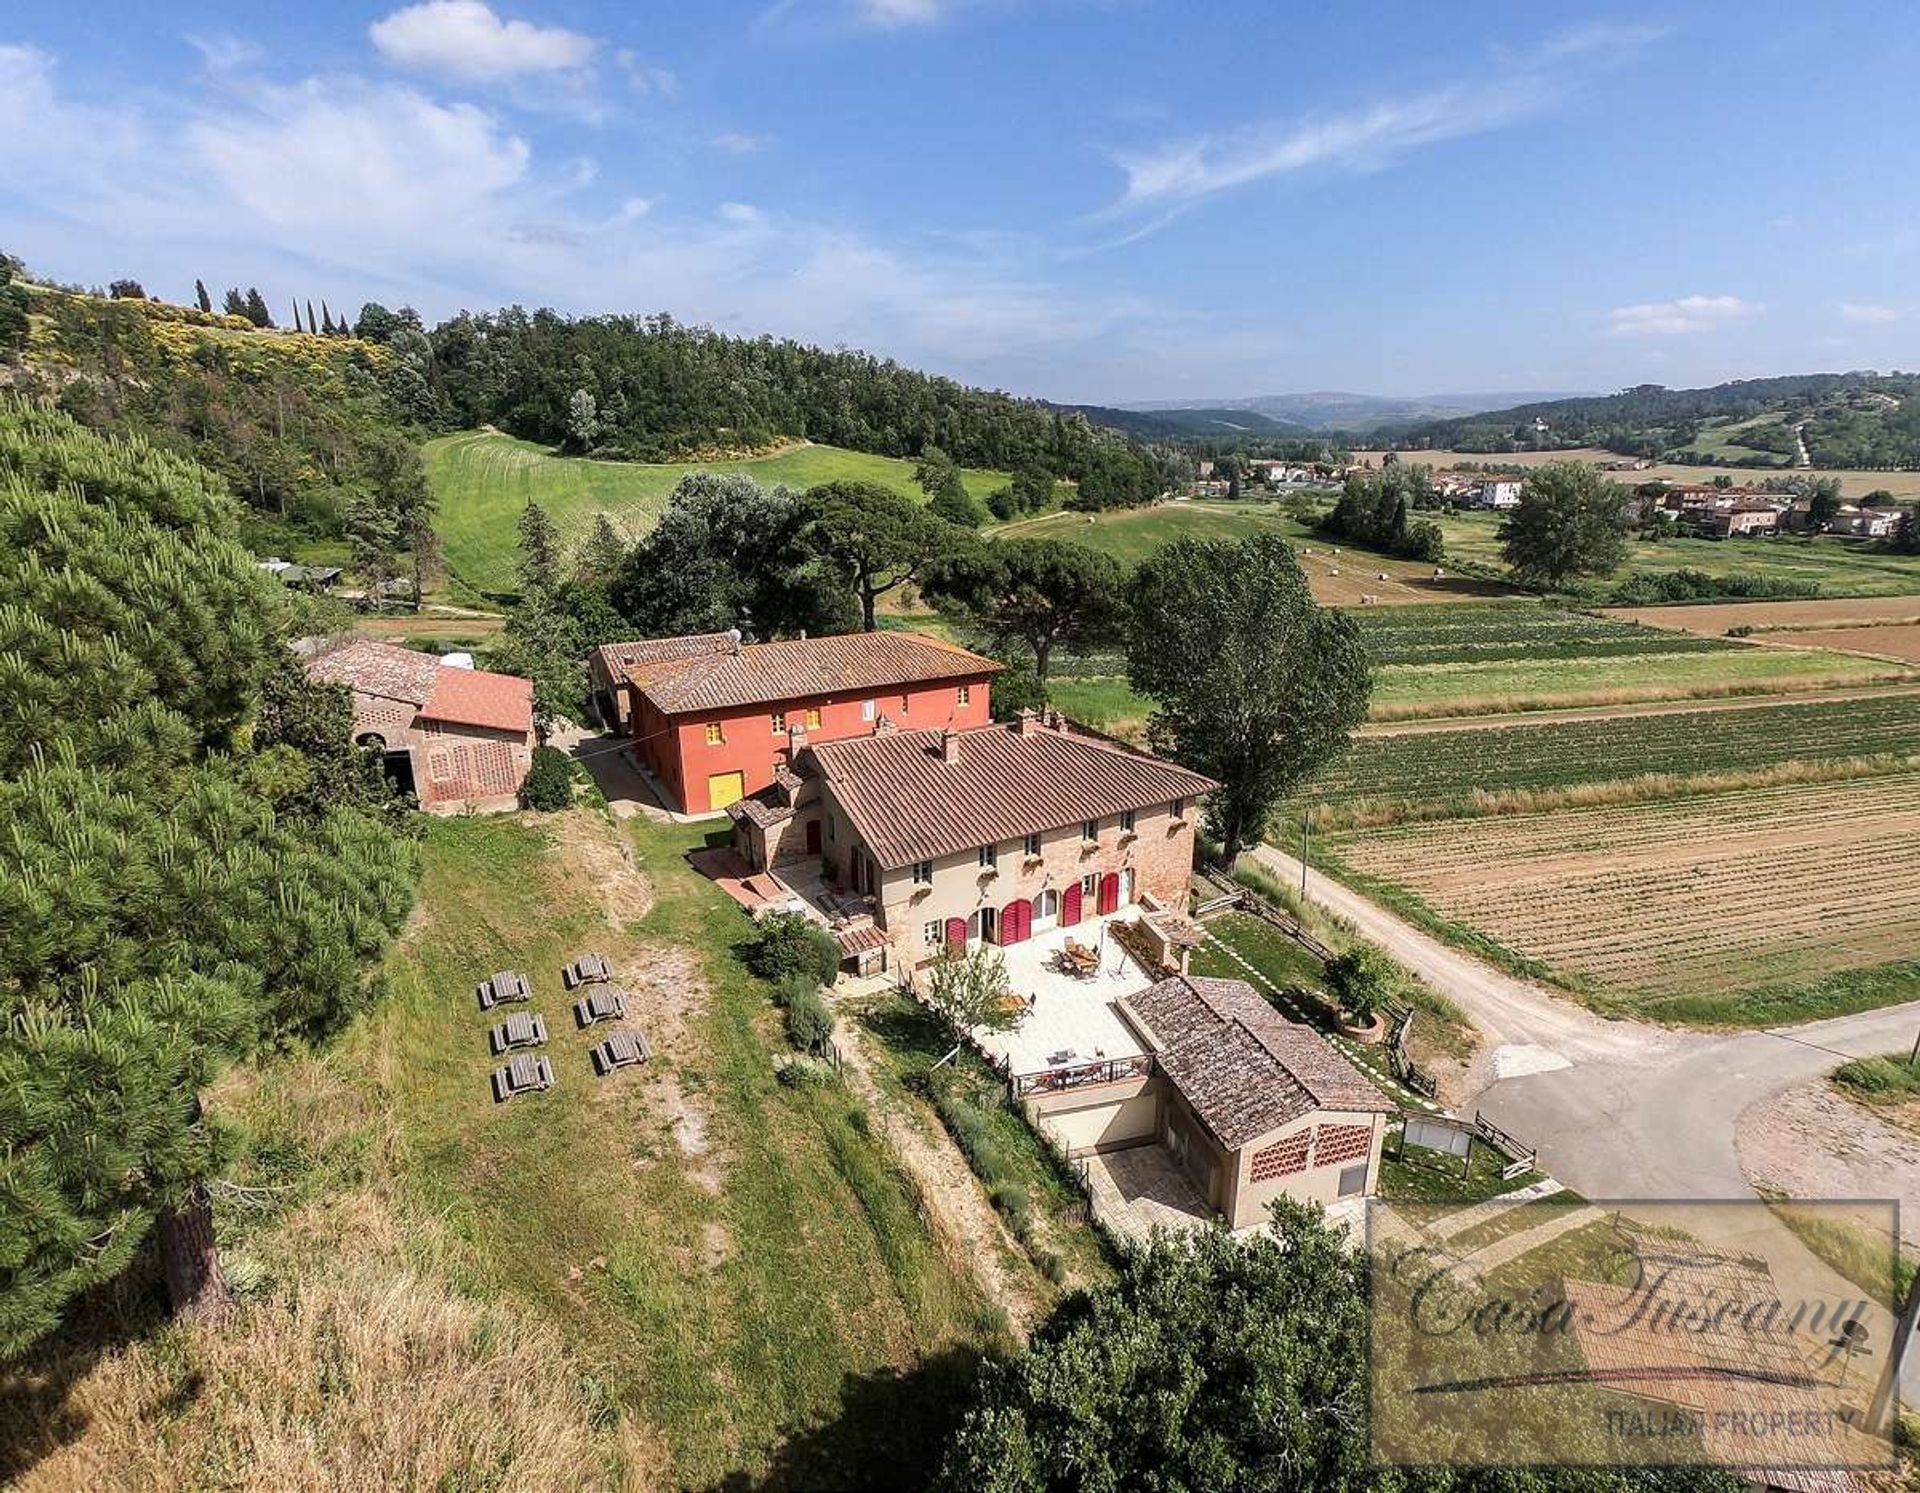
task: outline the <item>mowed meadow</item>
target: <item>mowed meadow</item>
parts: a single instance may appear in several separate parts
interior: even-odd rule
[[[654,464],[592,460],[557,455],[541,446],[490,430],[463,432],[426,441],[422,451],[439,508],[437,523],[449,578],[470,593],[495,596],[514,590],[515,521],[530,501],[546,507],[564,538],[577,541],[590,531],[598,515],[604,512],[624,539],[638,539],[653,528],[678,481],[692,470],[744,474],[767,486],[785,485],[799,490],[830,481],[869,481],[920,499],[909,461],[802,442],[769,455],[743,459]],[[962,473],[969,492],[981,500],[1010,480],[1007,473],[971,470]]]

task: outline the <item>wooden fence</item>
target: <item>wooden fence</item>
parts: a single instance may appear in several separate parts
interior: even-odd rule
[[[1502,1172],[1503,1180],[1509,1180],[1537,1169],[1537,1149],[1529,1146],[1485,1117],[1483,1113],[1476,1109],[1474,1124],[1476,1130],[1483,1140],[1509,1159]]]

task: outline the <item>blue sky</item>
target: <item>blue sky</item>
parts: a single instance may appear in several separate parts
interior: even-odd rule
[[[756,4],[610,5],[578,0],[433,0],[417,5],[63,4],[16,0],[0,20],[0,245],[55,277],[93,283],[128,274],[167,297],[257,282],[277,309],[291,298],[415,303],[427,316],[517,302],[578,312],[666,310],[685,321],[863,347],[967,379],[1059,399],[1123,401],[1334,389],[1389,393],[1680,385],[1792,371],[1920,365],[1920,134],[1909,103],[1920,62],[1920,17],[1909,4],[1238,3],[1208,0],[765,0]]]

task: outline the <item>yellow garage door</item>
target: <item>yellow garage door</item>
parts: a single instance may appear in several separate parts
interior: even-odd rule
[[[711,775],[708,779],[709,807],[714,810],[720,810],[744,797],[743,774],[740,770],[729,773]]]

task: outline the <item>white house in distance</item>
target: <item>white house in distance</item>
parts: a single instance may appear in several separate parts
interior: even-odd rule
[[[1504,510],[1518,507],[1525,478],[1511,475],[1489,475],[1478,480],[1470,497],[1470,506],[1481,509]]]

